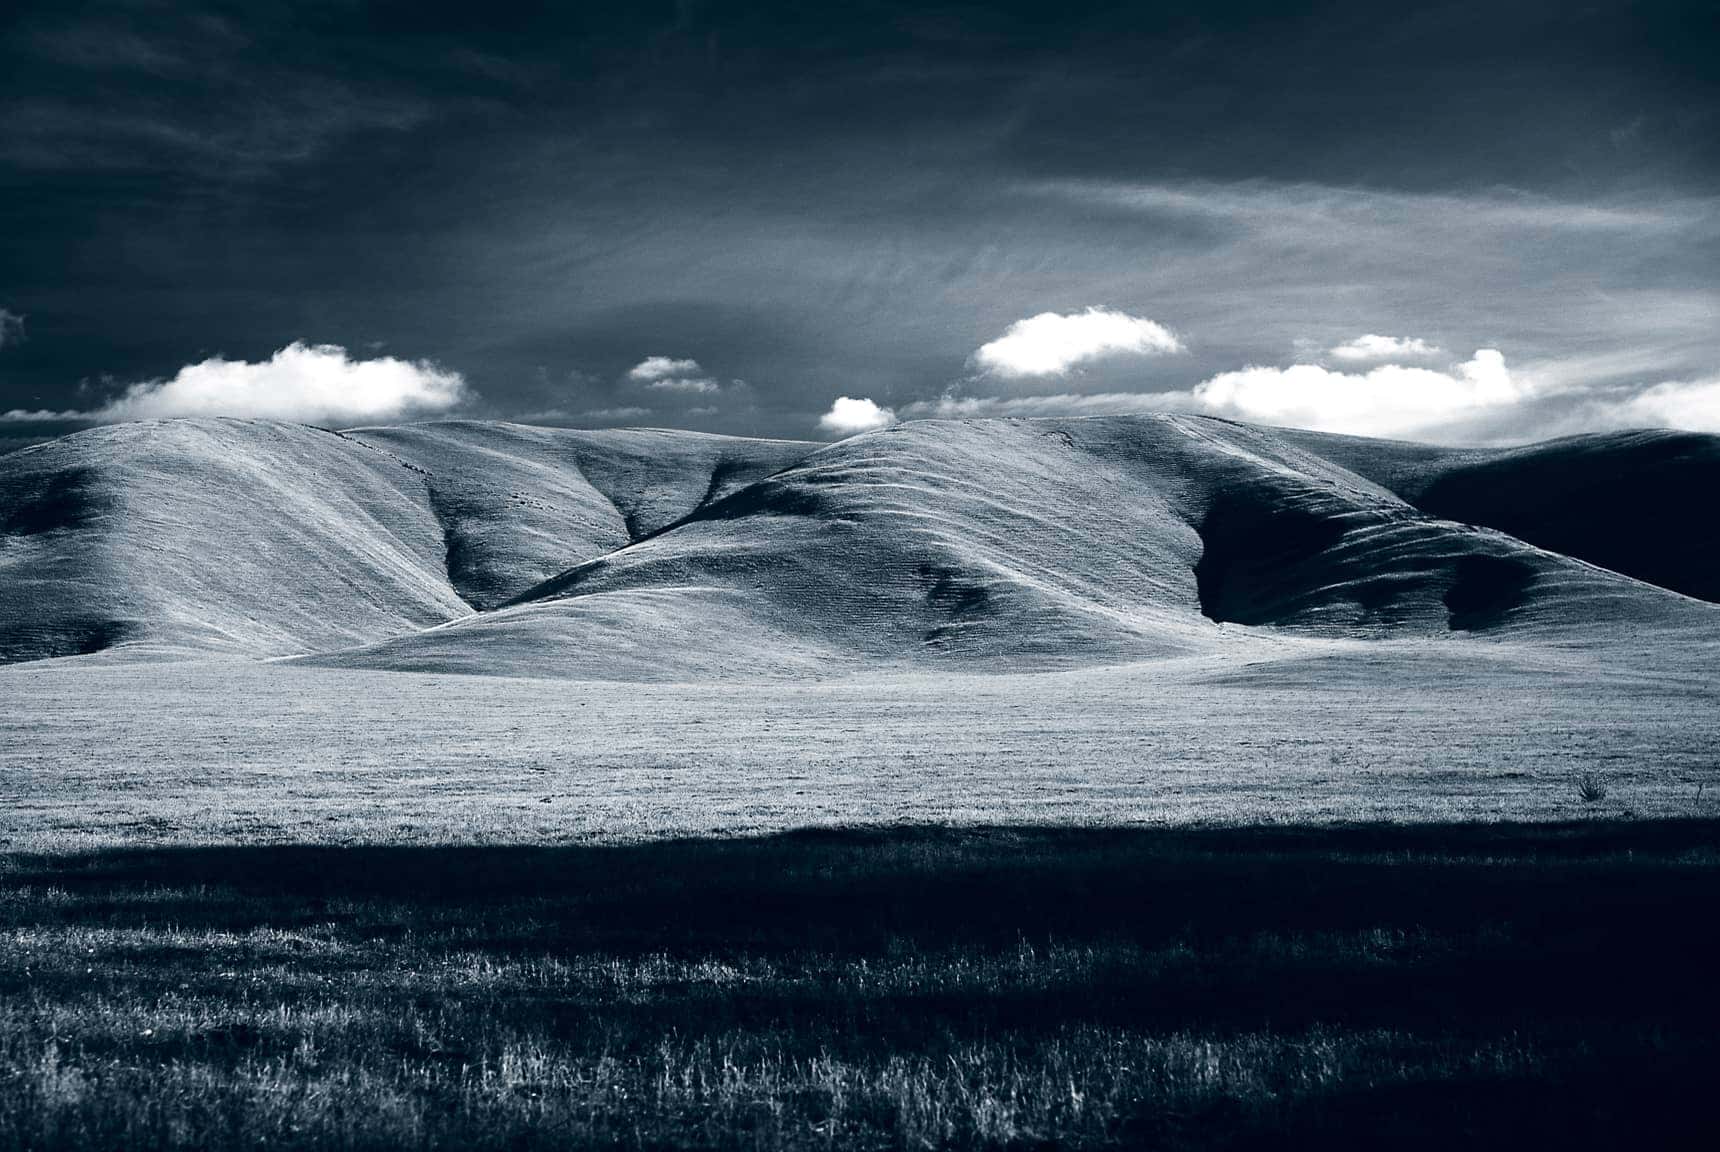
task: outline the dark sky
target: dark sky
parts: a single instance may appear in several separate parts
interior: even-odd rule
[[[903,6],[884,4],[96,4],[10,3],[0,29],[0,405],[13,440],[61,429],[30,414],[103,411],[109,418],[173,410],[193,384],[156,385],[209,358],[241,363],[214,404],[250,412],[243,390],[300,387],[248,369],[294,343],[343,346],[304,371],[342,373],[382,356],[462,380],[413,410],[579,424],[638,423],[805,437],[840,395],[903,415],[1186,408],[1361,431],[1504,440],[1640,422],[1720,429],[1720,9],[1715,3],[1237,4]],[[1181,349],[1076,348],[1059,371],[998,372],[975,352],[1027,317],[1097,308],[1163,326]],[[1366,334],[1393,338],[1345,358],[1333,350]],[[698,363],[628,375],[650,356]],[[1244,389],[1202,383],[1250,367]]]

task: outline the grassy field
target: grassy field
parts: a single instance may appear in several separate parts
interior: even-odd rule
[[[1568,820],[1575,818],[1720,818],[1720,653],[1668,648],[1642,659],[1475,644],[1327,644],[1284,641],[1279,660],[1167,662],[1036,676],[886,675],[790,683],[617,684],[369,672],[242,663],[100,666],[57,661],[0,669],[0,852],[61,852],[158,845],[319,843],[537,845],[756,835],[815,826],[973,825],[1146,826]],[[1575,785],[1587,773],[1606,783],[1605,801],[1584,803]]]
[[[1087,1146],[1280,1147],[1286,1139],[1327,1147],[1716,1146],[1720,1027],[1714,912],[1720,905],[1720,823],[1596,819],[1562,824],[1215,830],[936,829],[830,832],[603,847],[207,847],[7,856],[0,868],[0,1147],[97,1148],[720,1146],[738,1148]]]

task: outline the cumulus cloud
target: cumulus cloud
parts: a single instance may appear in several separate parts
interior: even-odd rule
[[[1439,354],[1440,349],[1419,338],[1404,338],[1371,334],[1367,334],[1330,348],[1327,353],[1336,359],[1348,362],[1367,362],[1431,356]]]
[[[4,308],[0,308],[0,348],[21,343],[25,335],[24,316],[10,311]]]
[[[840,436],[848,436],[889,426],[896,423],[897,418],[893,409],[880,406],[870,399],[842,396],[835,400],[829,411],[819,418],[818,425],[821,430]]]
[[[1306,362],[1283,367],[1251,366],[1213,376],[1190,390],[1151,392],[1067,393],[1032,396],[948,396],[907,406],[902,413],[909,418],[949,418],[1111,415],[1161,411],[1181,411],[1224,416],[1248,421],[1360,435],[1444,439],[1489,422],[1510,421],[1523,403],[1540,395],[1530,381],[1513,375],[1498,350],[1485,349],[1447,370],[1383,363],[1363,372],[1345,372]],[[1701,407],[1702,398],[1669,393],[1659,401],[1659,412],[1680,411],[1688,427],[1689,409]]]
[[[661,356],[649,356],[628,371],[628,377],[633,380],[643,382],[679,376],[697,375],[702,373],[703,369],[695,359],[679,359]]]
[[[1393,364],[1380,365],[1360,374],[1335,371],[1314,364],[1295,364],[1285,368],[1252,366],[1215,376],[1193,389],[1192,398],[1200,410],[1265,423],[1370,436],[1411,436],[1427,434],[1485,413],[1500,411],[1529,398],[1534,390],[1525,382],[1514,378],[1498,350],[1484,348],[1448,372]]]
[[[982,371],[1001,377],[1061,376],[1083,363],[1115,356],[1164,354],[1182,351],[1185,347],[1175,334],[1151,320],[1100,307],[1090,307],[1083,312],[1064,314],[1045,312],[1013,323],[1002,336],[980,347],[972,359]]]
[[[907,405],[900,414],[907,419],[1123,415],[1160,411],[1190,412],[1268,424],[1364,436],[1405,438],[1440,443],[1516,443],[1569,434],[1649,426],[1720,434],[1720,378],[1674,381],[1597,393],[1565,380],[1542,364],[1520,373],[1510,369],[1498,349],[1480,349],[1469,359],[1444,370],[1397,364],[1377,365],[1364,372],[1345,372],[1306,362],[1283,367],[1254,366],[1218,374],[1191,389],[1171,391],[969,396],[955,394]]]
[[[216,357],[184,367],[171,379],[137,383],[100,409],[80,416],[101,421],[219,415],[339,424],[391,418],[408,413],[448,410],[469,396],[462,376],[427,361],[405,361],[390,357],[355,361],[341,346],[294,342],[264,361],[252,362]]]
[[[649,356],[628,371],[627,378],[651,390],[697,395],[713,394],[722,390],[719,382],[707,374],[697,360],[689,358],[680,359],[662,356]]]
[[[1593,405],[1579,416],[1577,422],[1590,427],[1622,428],[1629,427],[1669,427],[1690,431],[1720,433],[1720,377],[1712,380],[1689,382],[1667,382],[1655,385],[1634,396]]]

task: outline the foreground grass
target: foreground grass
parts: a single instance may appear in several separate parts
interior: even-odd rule
[[[733,1147],[1111,1145],[1187,1147],[1537,1145],[1714,1146],[1720,1023],[1713,917],[1720,904],[1720,826],[1704,823],[1597,823],[1567,826],[1188,832],[927,829],[584,849],[361,848],[191,849],[6,859],[0,866],[0,1145],[15,1147]]]

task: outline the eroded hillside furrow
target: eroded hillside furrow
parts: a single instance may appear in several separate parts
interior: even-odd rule
[[[512,602],[559,573],[648,537],[680,519],[717,493],[767,474],[812,449],[810,445],[653,430],[588,431],[471,421],[350,430],[346,435],[373,445],[433,476],[433,498],[452,546],[450,578],[472,605],[488,611]]]

